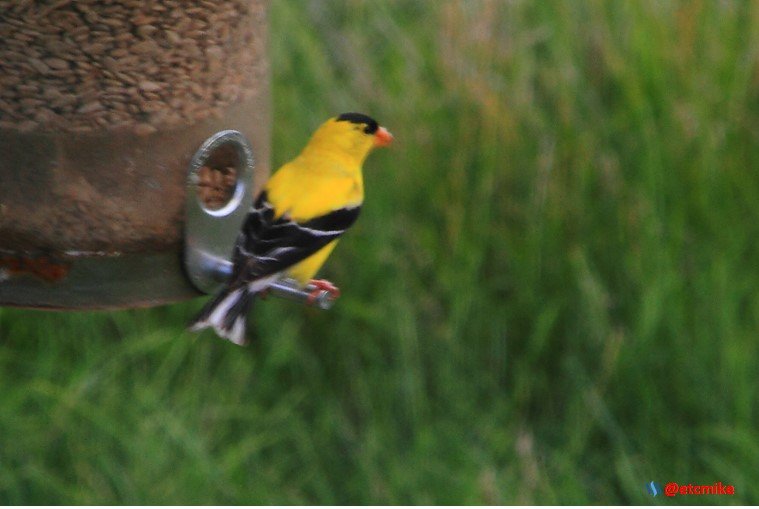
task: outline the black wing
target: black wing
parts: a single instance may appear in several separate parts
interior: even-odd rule
[[[343,234],[356,220],[360,211],[360,206],[341,208],[303,223],[298,223],[286,217],[275,218],[274,206],[267,200],[267,195],[264,190],[258,197],[246,219],[237,240],[233,255],[234,268],[232,282],[245,283],[280,272],[307,258]]]

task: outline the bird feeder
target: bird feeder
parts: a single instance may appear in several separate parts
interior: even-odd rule
[[[111,308],[155,305],[197,296],[219,282],[196,272],[208,259],[227,260],[251,196],[254,178],[259,185],[269,172],[269,82],[266,50],[267,10],[266,0],[193,1],[163,0],[24,1],[0,1],[0,249],[0,305],[54,308]],[[229,270],[223,264],[214,274]]]

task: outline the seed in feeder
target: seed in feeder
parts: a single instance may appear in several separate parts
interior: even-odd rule
[[[227,204],[233,195],[236,183],[236,170],[232,167],[215,168],[217,167],[202,166],[198,171],[198,178],[197,189],[198,197],[206,209],[213,210],[218,210]]]
[[[144,123],[137,123],[134,129],[135,134],[139,136],[146,136],[153,133],[157,131],[156,127],[150,124]]]
[[[60,116],[64,122],[40,122],[34,130],[86,132],[130,124],[133,132],[147,133],[147,129],[139,124],[148,123],[158,129],[193,125],[232,107],[248,93],[257,94],[256,82],[266,82],[266,71],[255,21],[263,16],[261,9],[251,9],[249,1],[183,3],[176,0],[154,0],[150,2],[101,0],[35,2],[24,0],[15,8],[0,8],[0,33],[4,34],[0,48],[4,86],[0,88],[0,96],[9,106],[0,108],[0,120],[18,125],[28,119],[50,117],[40,111],[46,110]],[[145,99],[159,103],[172,114],[145,116],[139,105]],[[44,103],[32,102],[41,96],[41,90],[56,90],[57,94]],[[129,116],[110,123],[110,112],[128,112]],[[241,94],[226,93],[225,88],[232,84],[241,87]],[[35,15],[27,15],[33,4],[40,4]],[[76,98],[73,102],[60,100],[60,96]]]
[[[58,70],[62,70],[69,69],[69,62],[60,58],[47,58],[44,62],[48,67],[54,69]]]

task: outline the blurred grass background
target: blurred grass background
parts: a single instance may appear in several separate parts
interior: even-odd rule
[[[396,146],[373,155],[365,167],[367,198],[362,218],[342,243],[322,274],[339,283],[345,295],[328,314],[271,298],[253,311],[255,344],[248,350],[182,329],[201,301],[154,309],[107,313],[55,313],[0,309],[0,502],[25,504],[474,503],[759,503],[759,298],[759,174],[759,3],[722,1],[352,1],[274,1],[271,8],[275,167],[298,152],[310,133],[323,119],[346,110],[369,112],[396,134]],[[653,499],[644,490],[648,481],[736,485],[736,497]]]

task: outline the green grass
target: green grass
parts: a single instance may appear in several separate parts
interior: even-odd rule
[[[326,313],[269,298],[251,314],[257,343],[246,349],[182,330],[201,302],[118,313],[54,313],[0,309],[0,502],[25,504],[470,503],[759,503],[759,150],[759,4],[751,2],[567,1],[433,1],[273,2],[271,14],[275,167],[297,152],[312,129],[328,116],[353,109],[373,114],[396,135],[397,145],[372,156],[366,166],[367,201],[361,219],[336,251],[323,273],[344,289],[338,306]],[[648,481],[736,485],[736,497],[650,498],[643,485]]]

